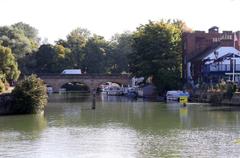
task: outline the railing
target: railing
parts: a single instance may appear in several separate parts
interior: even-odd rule
[[[204,67],[204,71],[207,72],[232,72],[233,70],[233,65],[227,64],[219,64],[213,65],[213,64],[211,65],[205,65]],[[234,71],[237,71],[235,72],[239,71],[240,73],[240,64],[235,64]]]
[[[40,73],[42,74],[37,74],[37,76],[43,79],[74,79],[72,78],[77,79],[125,79],[129,80],[130,78],[131,77],[127,74],[65,74],[49,73]]]
[[[112,74],[97,73],[78,74],[67,74],[53,73],[37,73],[38,76],[129,76],[129,74],[116,74],[118,73],[114,74],[116,73]]]

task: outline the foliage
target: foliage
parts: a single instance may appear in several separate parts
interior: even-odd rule
[[[35,61],[36,63],[35,68],[35,72],[42,73],[58,73],[62,71],[63,69],[70,68],[72,67],[71,56],[71,50],[62,46],[63,45],[56,45],[54,46],[50,44],[43,44],[36,53],[34,53],[33,59],[32,61],[36,60]]]
[[[12,110],[13,113],[22,113],[20,114],[29,113],[37,113],[43,111],[47,103],[47,96],[46,87],[44,84],[44,82],[35,75],[31,75],[24,80],[17,84],[15,88],[12,93],[14,99],[14,103],[11,110]]]
[[[210,94],[210,98],[209,102],[213,105],[220,105],[223,99],[223,93],[221,92],[215,92]]]
[[[39,39],[38,36],[38,31],[33,27],[27,24],[20,22],[10,26],[6,26],[0,27],[0,44],[5,47],[11,48],[12,51],[18,63],[20,69],[23,74],[27,73],[28,71],[28,66],[29,66],[28,62],[32,62],[30,60],[26,60],[25,57],[28,58],[26,56],[31,54],[37,50],[39,46],[40,37]]]
[[[128,66],[129,64],[128,55],[132,53],[133,50],[132,47],[133,42],[132,35],[130,32],[126,32],[122,34],[116,34],[112,39],[111,43],[112,49],[112,53],[110,53],[110,59],[111,57],[110,63],[111,61],[111,66],[110,71],[113,73],[119,73],[128,72]]]
[[[4,91],[5,91],[5,86],[2,80],[0,80],[0,93]]]
[[[230,100],[235,92],[236,90],[234,84],[230,82],[231,83],[227,83],[227,84],[226,88],[227,86],[225,96],[228,97],[226,98]]]
[[[67,41],[66,42],[67,48],[71,49],[71,60],[74,66],[74,68],[81,68],[81,63],[83,62],[85,55],[84,48],[90,36],[90,32],[86,29],[78,28],[69,33],[71,34],[69,34],[67,37]]]
[[[0,27],[0,44],[1,42],[3,46],[11,48],[17,60],[24,57],[26,54],[30,54],[31,53],[37,49],[39,44],[39,38],[37,37],[37,33],[38,33],[36,29],[27,24],[20,22],[21,23],[17,23],[11,26],[6,26]]]
[[[0,45],[0,75],[3,82],[6,80],[9,82],[16,81],[18,78],[20,74],[20,71],[18,69],[18,65],[15,59],[15,58],[12,53],[10,48],[7,48]]]
[[[149,23],[145,25],[141,25],[133,34],[133,52],[129,55],[130,63],[130,71],[136,76],[143,76],[146,78],[153,75],[153,82],[162,93],[165,90],[179,88],[181,87],[181,64],[182,60],[181,39],[182,30],[178,27],[180,26],[175,24],[170,21],[164,22],[166,21],[155,22],[149,21]]]
[[[108,64],[109,47],[108,43],[102,36],[94,35],[93,37],[89,38],[88,42],[87,42],[84,50],[85,54],[85,57],[83,61],[83,68],[85,68],[88,73],[103,73],[107,72]]]

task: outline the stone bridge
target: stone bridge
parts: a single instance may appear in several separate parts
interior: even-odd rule
[[[130,79],[129,75],[125,75],[120,74],[116,75],[100,74],[89,74],[73,75],[47,74],[38,74],[38,78],[39,76],[45,83],[53,88],[53,92],[59,92],[59,90],[64,84],[73,82],[77,82],[87,85],[91,92],[94,89],[96,89],[102,84],[109,82],[117,83],[121,85],[126,85],[130,84],[131,79]]]

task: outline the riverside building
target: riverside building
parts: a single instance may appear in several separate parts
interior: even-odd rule
[[[183,78],[185,81],[197,83],[200,81],[209,82],[219,81],[221,79],[229,79],[235,81],[240,81],[240,31],[235,32],[229,31],[224,31],[220,32],[218,27],[214,26],[208,30],[208,32],[201,31],[187,32],[183,34]]]

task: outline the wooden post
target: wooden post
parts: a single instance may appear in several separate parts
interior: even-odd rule
[[[92,109],[95,110],[96,108],[96,90],[94,88],[92,91]]]

